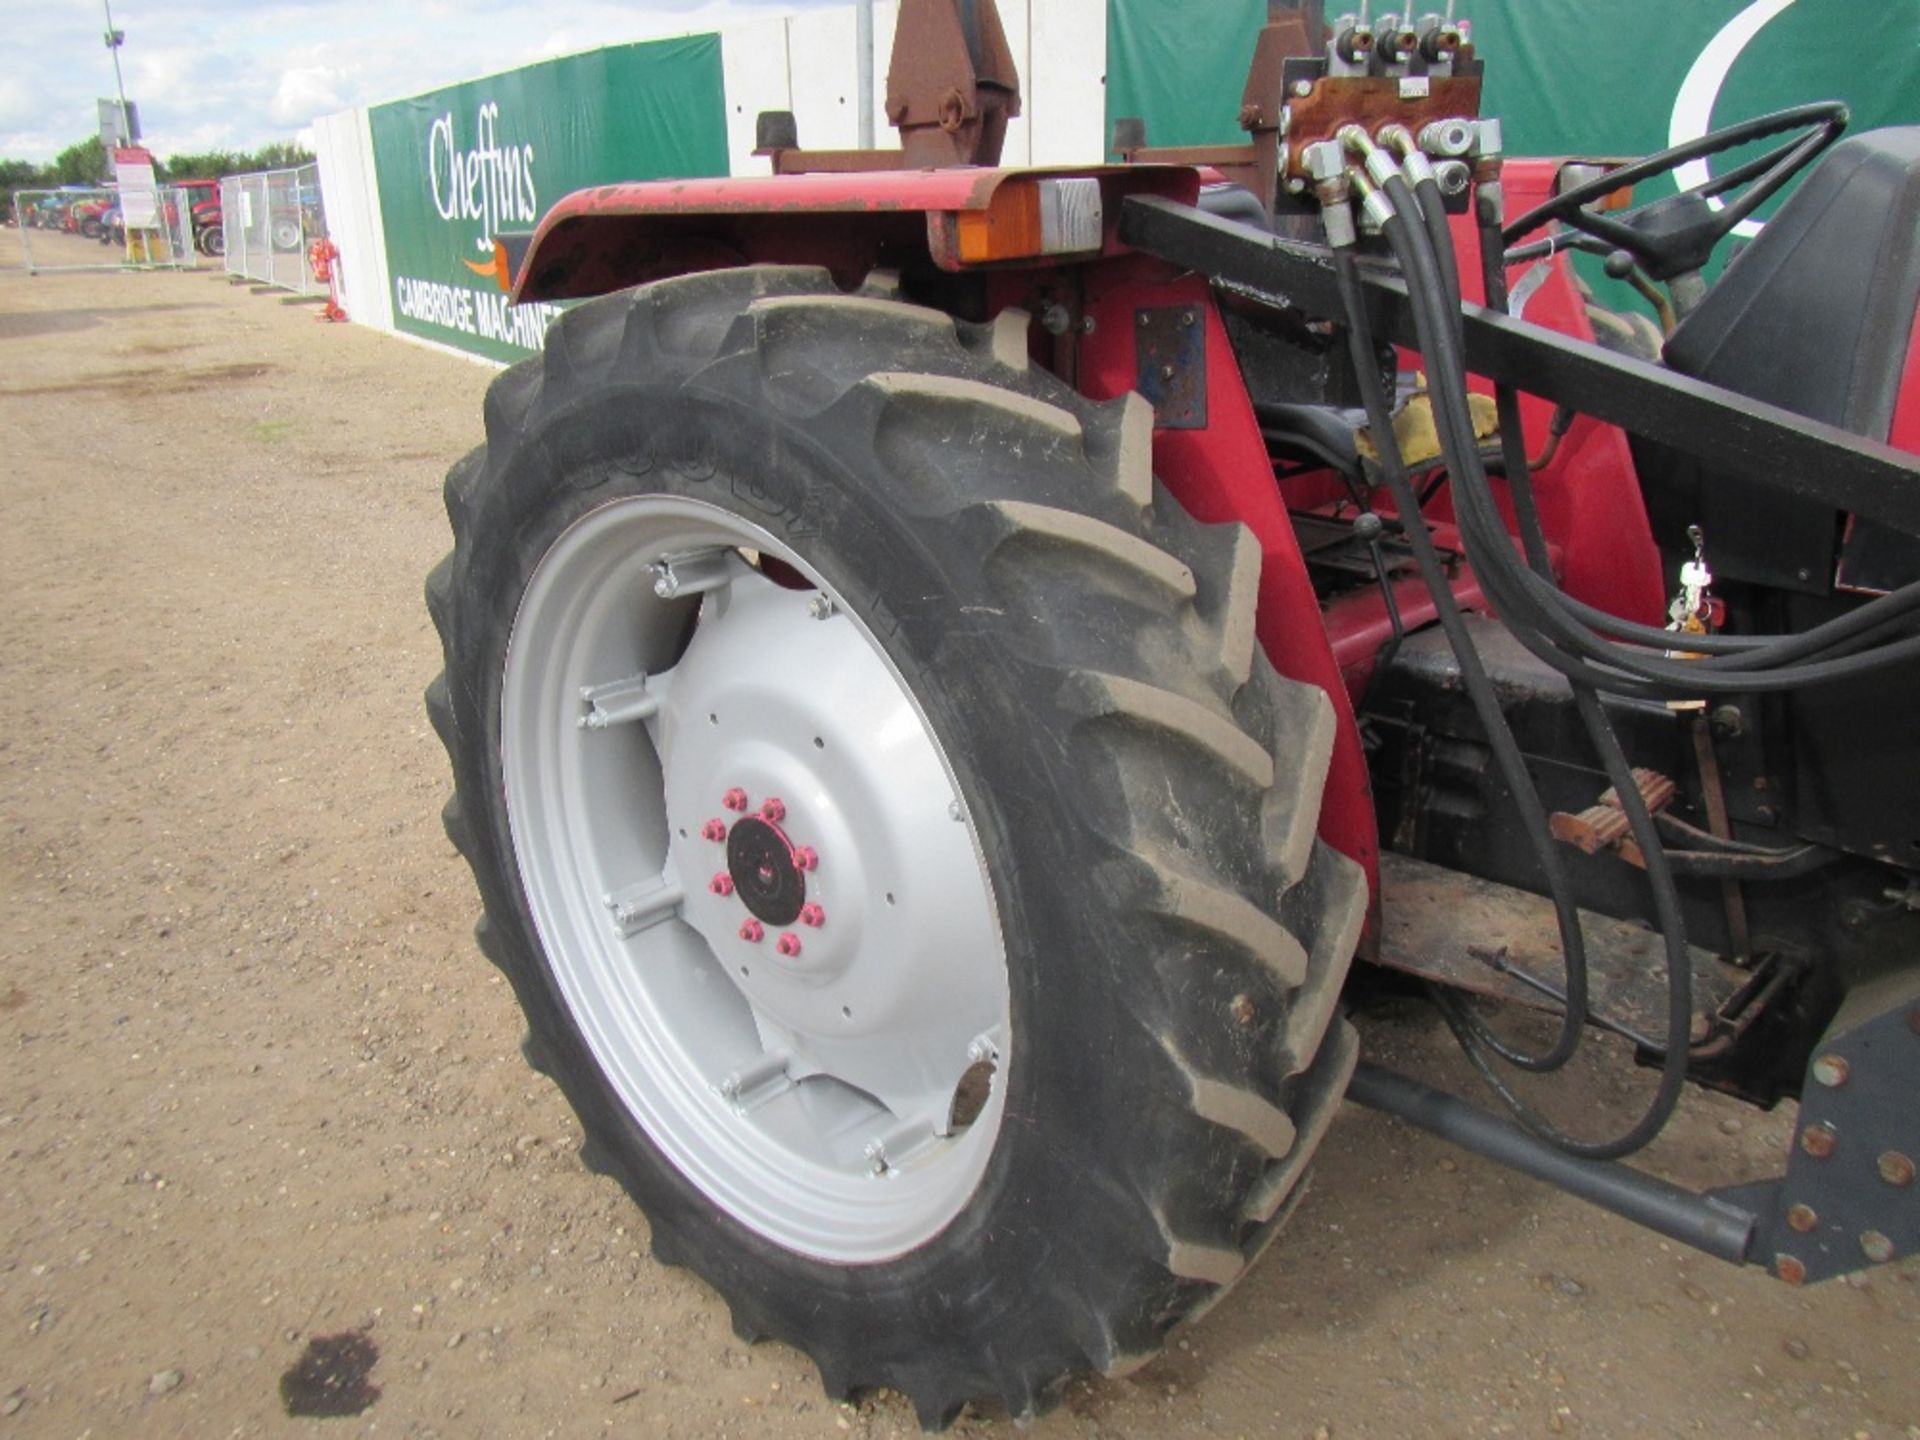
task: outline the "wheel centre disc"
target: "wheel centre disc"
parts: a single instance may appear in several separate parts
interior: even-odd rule
[[[805,877],[791,844],[778,827],[761,817],[751,816],[737,821],[728,832],[726,848],[728,872],[740,900],[755,917],[771,926],[791,926],[800,916],[806,900]]]

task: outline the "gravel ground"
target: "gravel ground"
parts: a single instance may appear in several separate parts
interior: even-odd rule
[[[198,274],[24,274],[13,232],[0,237],[0,1155],[0,1438],[308,1433],[426,1436],[887,1436],[917,1433],[899,1396],[829,1404],[804,1356],[736,1342],[716,1296],[649,1257],[646,1225],[620,1192],[576,1162],[577,1130],[556,1092],[522,1065],[511,998],[469,940],[478,902],[438,823],[449,776],[418,699],[439,663],[419,584],[448,542],[438,494],[445,466],[477,441],[487,371]],[[1697,1256],[1372,1115],[1342,1114],[1293,1230],[1236,1294],[1130,1379],[1077,1384],[1035,1437],[1200,1435],[1309,1437],[1770,1435],[1920,1440],[1920,1268],[1911,1263],[1802,1293]],[[1694,1185],[1768,1172],[1791,1121],[1697,1096],[1650,1159]],[[1424,1012],[1383,1011],[1363,1026],[1370,1052],[1458,1083],[1459,1065]],[[1647,1082],[1598,1055],[1580,1077],[1594,1125],[1631,1114]],[[287,1417],[288,1406],[359,1410],[327,1421]],[[1008,1430],[991,1416],[967,1416],[962,1435]]]

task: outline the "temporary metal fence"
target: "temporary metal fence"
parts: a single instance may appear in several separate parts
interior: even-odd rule
[[[152,225],[126,225],[118,189],[103,187],[16,191],[13,198],[13,215],[28,271],[188,268],[198,263],[192,205],[200,197],[197,193],[165,185],[158,188]]]
[[[311,244],[327,233],[317,165],[225,177],[220,184],[225,267],[228,273],[304,294],[327,294],[327,284],[315,279],[308,257]]]

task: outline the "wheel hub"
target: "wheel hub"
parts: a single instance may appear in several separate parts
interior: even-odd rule
[[[756,918],[771,926],[787,927],[798,921],[806,904],[806,876],[797,856],[797,849],[778,826],[760,816],[748,816],[737,821],[728,832],[726,843],[727,872],[736,896]]]

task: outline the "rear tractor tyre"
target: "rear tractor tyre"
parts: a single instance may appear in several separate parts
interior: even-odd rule
[[[1324,694],[1276,677],[1253,640],[1259,551],[1242,527],[1198,524],[1151,477],[1151,413],[1137,397],[1095,405],[1027,363],[1024,315],[977,327],[897,301],[840,294],[820,270],[754,269],[690,276],[580,305],[488,394],[485,444],[448,475],[454,547],[426,587],[447,665],[427,701],[456,773],[446,828],[473,868],[485,908],[478,935],[525,1008],[528,1059],[556,1080],[582,1120],[586,1163],[616,1176],[649,1217],[655,1255],[693,1268],[724,1297],[743,1338],[777,1337],[810,1353],[833,1397],[883,1385],[906,1393],[929,1428],[985,1397],[1024,1417],[1045,1409],[1071,1374],[1129,1368],[1240,1277],[1286,1216],[1356,1056],[1336,999],[1365,910],[1362,872],[1314,838],[1334,719]]]

